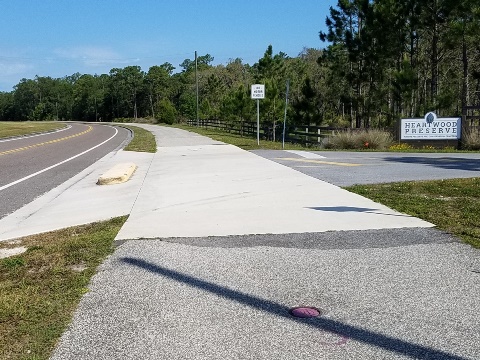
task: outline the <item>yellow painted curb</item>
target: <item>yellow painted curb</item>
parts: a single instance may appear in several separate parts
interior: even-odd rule
[[[122,183],[128,181],[138,166],[132,163],[124,163],[116,165],[98,178],[97,185],[106,185],[117,184]]]

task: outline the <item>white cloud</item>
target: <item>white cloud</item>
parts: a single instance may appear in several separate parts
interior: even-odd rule
[[[0,76],[3,77],[8,77],[17,76],[25,73],[33,68],[33,66],[29,64],[18,62],[18,63],[10,61],[4,61],[0,58]]]
[[[85,65],[91,67],[98,67],[115,64],[125,64],[139,61],[139,59],[126,58],[111,49],[92,46],[78,46],[80,47],[64,48],[54,50],[54,53],[59,57],[66,59],[74,60],[82,62]]]
[[[31,64],[25,63],[22,59],[10,58],[0,58],[0,91],[11,91],[14,85],[18,83],[20,79],[25,78],[31,77],[35,67]]]

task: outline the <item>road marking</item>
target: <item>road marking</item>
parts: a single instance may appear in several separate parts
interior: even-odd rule
[[[93,130],[92,126],[88,126],[88,129],[80,133],[75,134],[65,137],[49,141],[36,144],[28,146],[15,149],[8,150],[6,151],[0,152],[0,156],[18,152],[38,147],[55,143],[73,138],[83,135]]]
[[[324,156],[322,156],[318,154],[306,151],[294,150],[284,150],[287,152],[298,155],[304,158],[310,159],[314,159],[327,158]]]
[[[3,139],[4,140],[0,140],[0,143],[5,142],[7,142],[21,140],[30,138],[35,137],[48,135],[64,131],[69,129],[73,126],[69,125],[67,125],[66,127],[53,131],[49,131],[35,134],[31,135],[18,136],[18,137]]]
[[[275,160],[299,162],[309,163],[329,165],[344,166],[349,167],[362,166],[362,164],[347,163],[333,162],[317,160],[310,159],[290,158],[277,158]]]
[[[101,143],[74,156],[60,162],[51,166],[34,173],[13,182],[0,187],[0,191],[4,190],[10,187],[20,183],[40,174],[52,169],[65,163],[83,155],[97,148],[106,143],[115,137],[118,133],[118,129],[114,128],[116,133],[109,138]]]

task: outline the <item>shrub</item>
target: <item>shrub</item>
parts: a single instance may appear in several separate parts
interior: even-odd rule
[[[389,148],[393,141],[392,135],[388,132],[381,130],[370,129],[355,131],[350,130],[338,132],[334,132],[329,138],[327,143],[324,145],[328,148],[337,149],[385,149]]]
[[[365,131],[361,131],[358,136],[362,143],[364,148],[373,149],[388,149],[391,144],[392,144],[393,140],[391,133],[382,130],[370,129]]]
[[[171,125],[175,122],[176,118],[176,110],[173,104],[168,100],[167,99],[162,99],[158,105],[157,114],[159,121],[160,122],[165,123]]]
[[[468,131],[470,132],[466,132],[462,140],[464,148],[468,150],[480,150],[480,132],[478,131]]]
[[[333,132],[331,136],[328,137],[328,142],[324,145],[328,148],[335,149],[354,149],[357,147],[356,140],[354,136],[352,131],[349,130],[345,131],[337,131]]]

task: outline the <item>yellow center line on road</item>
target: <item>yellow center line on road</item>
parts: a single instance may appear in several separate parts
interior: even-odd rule
[[[333,162],[318,160],[309,159],[291,158],[276,158],[275,160],[291,161],[298,162],[309,163],[327,165],[345,166],[348,167],[362,166],[362,164],[346,163],[337,162]]]
[[[55,143],[73,138],[83,135],[91,131],[92,131],[93,127],[92,126],[88,126],[87,130],[86,130],[82,132],[65,137],[49,141],[36,144],[28,146],[10,150],[0,152],[0,156],[18,152],[38,147]]]

